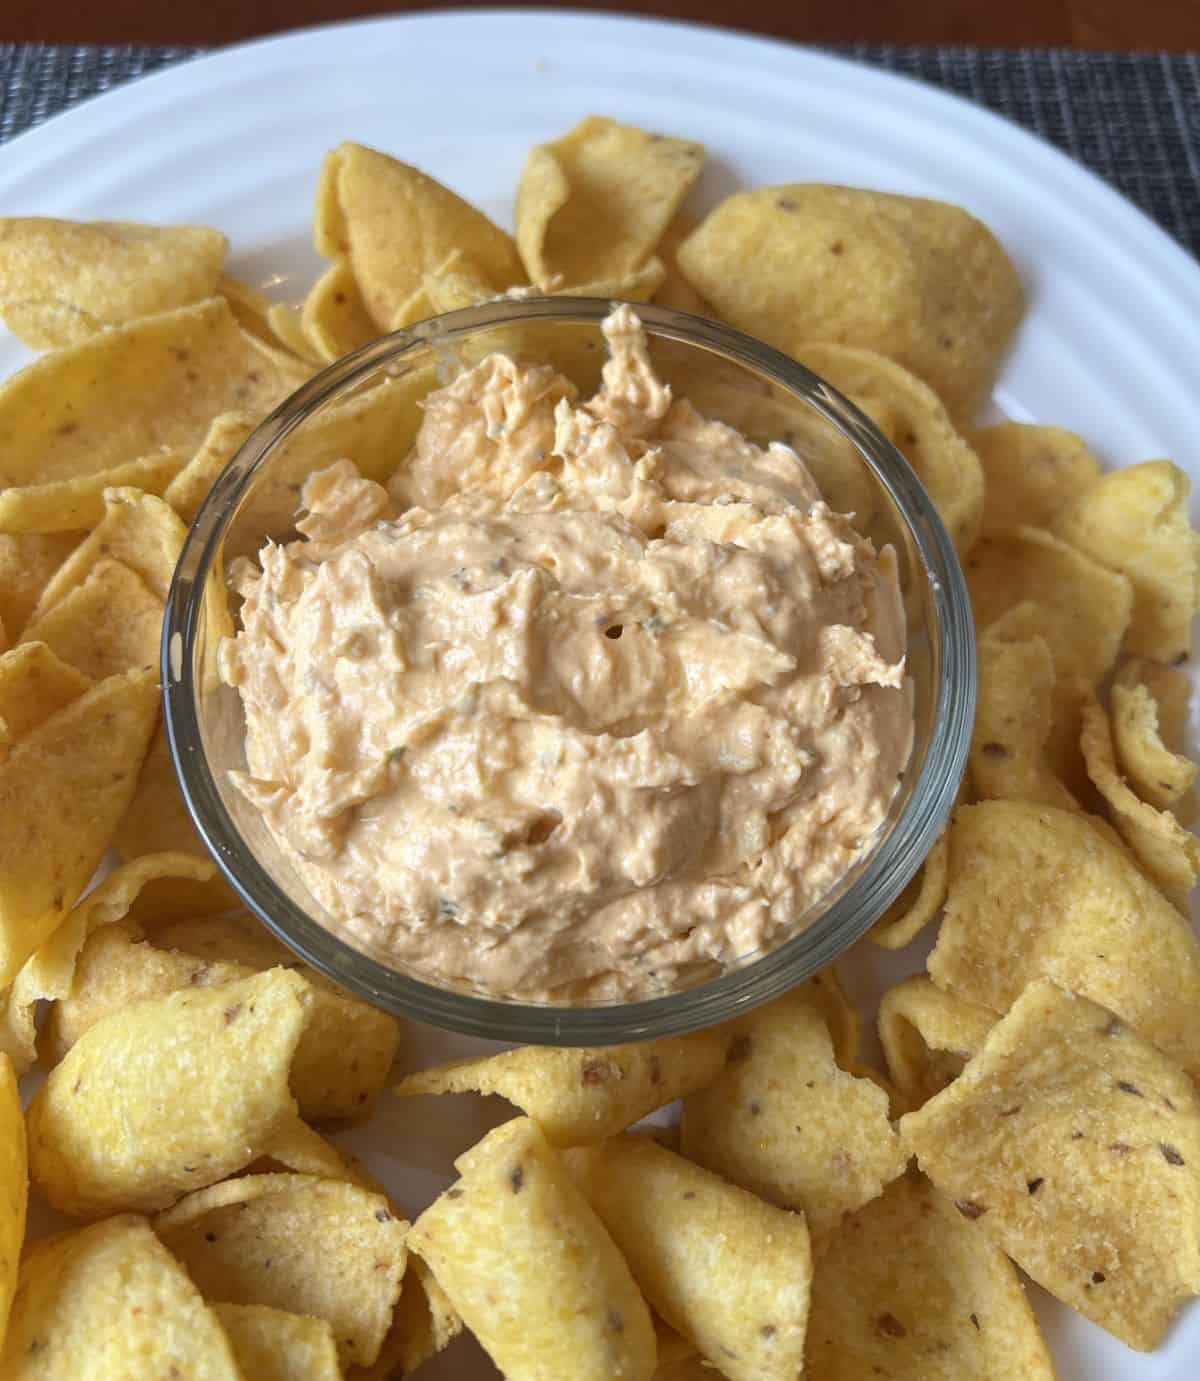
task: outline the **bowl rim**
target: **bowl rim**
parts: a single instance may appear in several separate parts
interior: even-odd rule
[[[168,593],[160,651],[164,720],[172,761],[190,815],[209,852],[240,899],[288,948],[335,983],[394,1013],[462,1034],[513,1042],[564,1045],[604,1045],[677,1034],[728,1019],[781,994],[832,962],[867,931],[915,875],[953,809],[968,754],[977,689],[974,629],[966,583],[955,549],[933,504],[907,461],[861,410],[816,374],[781,352],[725,324],[654,304],[630,303],[650,336],[694,346],[765,376],[771,384],[801,398],[852,442],[894,504],[924,567],[935,626],[930,631],[936,681],[930,739],[908,800],[886,836],[877,839],[837,886],[814,906],[811,923],[774,948],[691,988],[626,1002],[569,1007],[520,1001],[437,985],[391,968],[349,944],[299,907],[272,879],[227,812],[202,746],[193,664],[209,570],[242,495],[276,448],[313,412],[388,364],[424,346],[449,348],[482,330],[539,321],[596,325],[620,303],[615,299],[541,296],[490,302],[437,316],[381,337],[330,364],[279,404],[244,442],[208,493],[190,528]]]

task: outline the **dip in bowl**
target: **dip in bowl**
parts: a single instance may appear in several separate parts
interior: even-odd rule
[[[256,431],[213,489],[190,532],[169,601],[163,644],[168,729],[181,782],[198,827],[237,891],[282,940],[333,979],[390,1009],[451,1029],[510,1040],[603,1045],[716,1022],[782,991],[829,962],[869,927],[914,874],[949,812],[965,760],[973,714],[974,666],[969,605],[951,542],[906,462],[855,408],[797,363],[728,328],[662,308],[560,298],[497,302],[437,318],[368,346],[315,377]]]

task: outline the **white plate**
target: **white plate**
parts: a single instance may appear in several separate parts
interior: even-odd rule
[[[927,86],[794,47],[715,31],[639,20],[523,11],[458,13],[370,21],[263,41],[170,69],[82,105],[0,148],[0,212],[196,222],[221,227],[233,240],[233,270],[283,298],[299,296],[318,270],[307,227],[321,154],[342,138],[365,142],[417,163],[506,223],[526,149],[595,111],[706,142],[711,159],[694,203],[700,210],[742,185],[799,180],[836,181],[956,201],[983,218],[1008,246],[1027,285],[1031,307],[994,401],[1013,418],[1061,424],[1079,431],[1111,465],[1169,454],[1200,480],[1195,333],[1200,317],[1200,266],[1162,231],[1090,173],[1013,125]],[[418,1209],[448,1181],[449,1160],[503,1114],[468,1099],[423,1100],[419,1110],[386,1099],[376,1123],[338,1140],[361,1151],[410,1209]],[[1155,1356],[1137,1355],[1032,1289],[1063,1381],[1193,1381],[1200,1369],[1200,1306],[1192,1305]],[[413,1067],[483,1044],[414,1030],[405,1057]],[[491,1374],[468,1345],[458,1345],[420,1375],[457,1379]],[[880,986],[899,977],[894,959],[861,965],[854,983],[869,1012]],[[0,339],[0,377],[27,358],[10,337]]]

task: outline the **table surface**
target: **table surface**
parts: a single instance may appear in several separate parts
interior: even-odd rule
[[[787,0],[744,0],[735,8],[723,0],[574,0],[574,7],[651,14],[738,27],[755,32],[809,42],[857,41],[924,44],[972,44],[990,46],[1069,46],[1094,49],[1189,51],[1200,49],[1200,0],[981,0]],[[388,4],[373,0],[239,0],[103,0],[0,0],[0,42],[223,44],[266,33],[371,14],[463,7],[449,3]]]

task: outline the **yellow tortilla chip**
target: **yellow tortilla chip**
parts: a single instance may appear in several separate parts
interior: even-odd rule
[[[211,1308],[228,1338],[241,1376],[259,1381],[341,1381],[342,1376],[331,1326],[326,1321],[265,1306],[218,1303]]]
[[[907,945],[933,920],[945,901],[947,885],[948,845],[947,835],[943,833],[934,844],[918,872],[868,934],[871,940],[885,949],[899,949]]]
[[[824,184],[790,184],[735,194],[723,201],[679,247],[679,262],[690,283],[732,324],[790,353],[802,342],[827,341],[877,351],[917,375],[935,390],[953,416],[968,419],[989,394],[1004,352],[1023,312],[1023,292],[1015,269],[989,229],[961,208],[935,201]]]
[[[1190,678],[1181,671],[1135,658],[1118,668],[1111,691],[1113,736],[1117,759],[1122,774],[1145,802],[1164,810],[1176,808],[1191,791],[1198,770],[1184,749],[1188,705],[1191,692]]]
[[[225,299],[216,298],[107,331],[86,344],[45,356],[7,380],[0,389],[0,487],[88,481],[93,494],[99,495],[122,465],[167,450],[187,455],[201,444],[213,416],[237,409],[264,414],[302,382],[309,371],[297,362],[286,369],[239,329]],[[79,527],[68,509],[60,528]]]
[[[724,1065],[725,1051],[722,1037],[712,1030],[621,1046],[585,1048],[527,1046],[498,1054],[456,1061],[406,1076],[395,1088],[401,1096],[472,1091],[501,1095],[535,1120],[551,1145],[566,1146],[600,1140],[626,1128],[652,1111],[710,1083]]]
[[[50,533],[93,526],[102,520],[105,510],[102,490],[94,474],[55,482],[12,487],[0,491],[0,526],[11,533]],[[127,486],[157,495],[162,494],[183,467],[187,457],[179,451],[165,448],[157,454],[111,467],[104,472],[104,484],[111,486]]]
[[[808,1381],[861,1381],[868,1376],[884,1376],[896,1381],[963,1381],[973,1377],[994,1381],[1054,1381],[1055,1371],[1023,1288],[1006,1256],[921,1175],[907,1175],[893,1182],[881,1197],[848,1218],[816,1262],[804,1374]]]
[[[239,1173],[247,1175],[270,1175],[293,1172],[325,1180],[335,1180],[357,1185],[374,1193],[384,1193],[383,1189],[362,1167],[344,1155],[328,1140],[297,1116],[275,1136],[266,1150]]]
[[[1042,980],[1029,985],[954,1084],[901,1121],[902,1136],[936,1186],[953,1199],[959,1213],[985,1233],[1040,1285],[1135,1349],[1150,1350],[1158,1344],[1180,1302],[1200,1291],[1200,1238],[1192,1227],[1200,1218],[1200,1094],[1178,1065],[1140,1038],[1110,1011]]]
[[[306,297],[301,310],[301,327],[315,354],[324,361],[333,361],[374,339],[382,333],[369,314],[356,281],[347,263],[338,260],[321,276]]]
[[[993,1011],[938,988],[929,977],[920,973],[902,981],[884,994],[879,1005],[878,1030],[890,1078],[906,1110],[916,1109],[958,1077],[967,1061],[977,1053],[997,1017]]]
[[[276,970],[221,987],[177,992],[122,1009],[88,1030],[52,1072],[29,1109],[31,1177],[50,1204],[76,1217],[93,1218],[124,1210],[151,1211],[169,1206],[187,1192],[218,1180],[250,1163],[297,1114],[296,1103],[288,1088],[289,1069],[307,1017],[308,989],[301,978],[285,970]]]
[[[185,1376],[188,1381],[244,1381],[224,1330],[182,1268],[159,1242],[143,1218],[126,1215],[31,1243],[21,1262],[21,1281],[0,1360],[0,1372],[12,1381],[44,1381],[48,1378],[70,1378],[74,1381],[112,1381],[116,1378]]]
[[[803,1212],[816,1240],[834,1228],[843,1215],[877,1196],[889,1181],[902,1173],[907,1159],[890,1123],[887,1096],[869,1080],[855,1077],[837,1066],[829,1033],[806,987],[801,987],[761,1009],[720,1028],[728,1043],[728,1061],[723,1072],[704,1089],[684,1099],[681,1148],[686,1157],[780,1207]]]
[[[1197,586],[1200,552],[1188,515],[1189,478],[1169,460],[1156,460],[1113,471],[1057,515],[1052,528],[1058,536],[1105,567],[1127,577],[1133,590],[1133,613],[1124,642],[1127,652],[1168,663],[1189,655],[1191,644],[1191,621],[1197,607]]]
[[[87,677],[62,660],[43,643],[25,642],[0,656],[0,719],[6,727],[10,743],[21,738],[81,695],[91,684]]]
[[[959,809],[951,825],[949,894],[937,943],[928,961],[928,971],[940,987],[1001,1014],[1006,1011],[1029,982],[1043,975],[1108,1007],[1193,1074],[1200,1075],[1200,945],[1190,929],[1129,856],[1081,814],[1028,803],[993,801]]]
[[[667,227],[657,247],[656,253],[664,267],[664,277],[652,300],[659,305],[705,317],[717,318],[716,311],[689,282],[678,262],[677,253],[679,246],[695,229],[695,221],[682,212],[677,214]]]
[[[6,1325],[18,1282],[18,1267],[25,1230],[28,1190],[28,1173],[25,1123],[16,1076],[10,1060],[0,1055],[0,1341],[4,1338]]]
[[[1106,710],[1093,698],[1084,705],[1081,744],[1089,775],[1106,802],[1118,831],[1150,877],[1174,904],[1186,912],[1190,894],[1200,873],[1200,839],[1184,828],[1170,812],[1160,810],[1135,795],[1118,772],[1111,728]]]
[[[276,303],[271,305],[267,313],[267,323],[276,341],[299,358],[320,365],[323,361],[304,333],[300,309],[290,304]]]
[[[73,588],[41,617],[32,622],[26,630],[26,639],[46,645],[61,659],[94,681],[138,667],[154,671],[158,668],[164,603],[147,588],[142,578],[122,562],[104,558],[91,569],[83,583]]]
[[[1023,526],[1049,527],[1053,518],[1073,500],[1091,488],[1101,476],[1101,465],[1079,436],[1059,428],[1005,421],[970,433],[969,439],[983,466],[987,496],[982,536],[999,536]]]
[[[45,584],[70,553],[85,536],[82,532],[58,532],[46,534],[27,533],[19,534],[0,533],[0,619],[6,628],[9,639],[15,644],[21,635],[30,615],[38,602]]]
[[[164,490],[163,497],[187,525],[193,521],[212,486],[257,425],[257,418],[251,413],[235,411],[214,418],[200,447]]]
[[[982,522],[984,503],[983,473],[978,457],[956,429],[937,395],[924,382],[892,360],[866,349],[800,340],[793,347],[797,358],[860,406],[905,456],[934,503],[961,557],[973,548]]]
[[[268,318],[272,303],[264,293],[231,275],[222,275],[218,287],[219,293],[227,302],[238,324],[246,333],[262,343],[274,346],[279,343],[269,325]]]
[[[700,144],[650,133],[605,117],[590,116],[561,138],[530,150],[518,190],[515,216],[517,245],[530,280],[539,286],[573,285],[625,278],[648,261],[702,170],[705,154]]]
[[[732,1381],[791,1381],[801,1372],[811,1276],[809,1234],[802,1216],[777,1208],[643,1137],[625,1135],[563,1154],[571,1173],[622,1252],[637,1283],[658,1314]]]
[[[462,1330],[462,1320],[428,1267],[420,1257],[410,1254],[399,1299],[396,1304],[391,1327],[373,1364],[366,1367],[355,1365],[346,1372],[347,1381],[395,1381],[399,1377],[406,1377],[448,1345]]]
[[[81,222],[38,217],[0,218],[0,315],[25,343],[40,350],[76,345],[105,328],[202,301],[215,293],[229,243],[216,229],[187,226],[157,226],[124,222]]]
[[[324,1319],[332,1328],[340,1364],[374,1362],[386,1334],[405,1271],[409,1224],[394,1216],[386,1198],[351,1184],[298,1175],[245,1176],[197,1192],[155,1219],[155,1229],[210,1302],[263,1305]]]
[[[496,1128],[455,1162],[461,1178],[418,1217],[409,1234],[409,1248],[423,1259],[461,1317],[502,1372],[515,1381],[552,1381],[568,1376],[579,1381],[609,1381],[613,1376],[648,1381],[655,1367],[654,1334],[649,1312],[620,1252],[534,1121],[519,1117]]]
[[[858,1015],[847,994],[836,967],[832,965],[812,976],[804,985],[804,990],[824,1022],[830,1036],[835,1060],[845,1070],[858,1062],[860,1033]]]
[[[98,867],[115,826],[129,802],[159,709],[156,679],[150,672],[135,671],[106,679],[51,715],[11,746],[0,765],[0,817],[7,825],[0,833],[0,987],[8,987],[27,958],[55,931]]]

